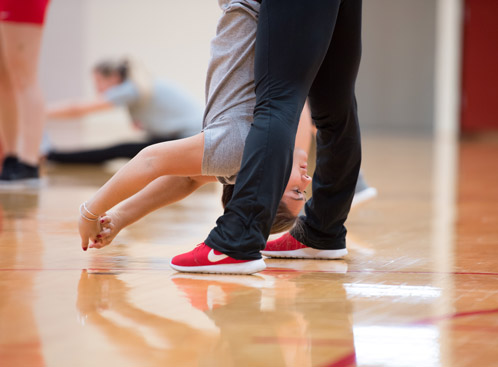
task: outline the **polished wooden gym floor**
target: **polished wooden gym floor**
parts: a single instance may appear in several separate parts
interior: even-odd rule
[[[0,191],[0,367],[25,366],[139,366],[246,366],[349,367],[354,366],[473,367],[498,366],[498,141],[464,140],[456,144],[424,137],[368,137],[364,138],[364,172],[369,183],[380,191],[377,198],[353,210],[348,221],[350,254],[343,261],[267,260],[268,269],[254,276],[193,275],[176,273],[167,266],[170,258],[202,241],[221,212],[218,187],[207,187],[181,202],[159,211],[123,231],[107,249],[82,252],[77,231],[78,208],[110,175],[114,167],[79,167],[46,166],[45,183],[39,190]]]

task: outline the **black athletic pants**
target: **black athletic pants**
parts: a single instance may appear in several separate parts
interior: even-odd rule
[[[262,0],[258,24],[255,63],[256,102],[254,121],[246,141],[241,168],[236,181],[233,197],[206,240],[207,245],[236,259],[261,259],[260,252],[265,246],[274,217],[288,180],[292,164],[294,142],[301,110],[308,96],[313,119],[317,127],[317,163],[312,185],[313,197],[305,206],[306,217],[300,218],[300,231],[292,231],[298,240],[311,247],[323,249],[340,249],[345,247],[346,230],[344,226],[353,197],[361,160],[360,138],[354,89],[361,56],[361,0]]]
[[[85,164],[100,164],[112,159],[121,158],[134,158],[141,150],[150,145],[176,139],[175,137],[152,137],[143,142],[124,143],[108,147],[76,151],[50,151],[47,156],[47,160],[60,163]]]

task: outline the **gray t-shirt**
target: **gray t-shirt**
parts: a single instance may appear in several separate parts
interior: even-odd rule
[[[246,138],[252,124],[255,103],[254,68],[254,49],[260,4],[254,0],[219,0],[223,13],[218,23],[216,35],[211,43],[211,57],[208,68],[206,83],[206,108],[203,121],[204,141],[204,153],[202,165],[202,175],[216,176],[221,183],[228,184],[233,184],[239,171]]]
[[[144,101],[140,101],[140,93],[138,88],[130,79],[120,84],[109,89],[104,93],[104,97],[113,104],[127,107],[133,120],[139,123],[149,136],[158,137],[172,136],[181,138],[190,136],[200,132],[202,117],[202,107],[187,93],[173,84],[160,80],[153,81],[151,95]]]

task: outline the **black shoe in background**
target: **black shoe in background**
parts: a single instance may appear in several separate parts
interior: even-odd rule
[[[7,170],[3,170],[0,176],[0,181],[19,182],[24,181],[39,180],[39,167],[30,165],[22,162],[18,161],[10,167],[10,162]]]
[[[9,181],[11,176],[13,173],[15,168],[18,164],[19,162],[17,157],[9,155],[4,158],[2,167],[2,171],[0,175],[0,180],[2,180]]]

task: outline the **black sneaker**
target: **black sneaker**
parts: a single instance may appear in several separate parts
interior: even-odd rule
[[[3,163],[2,167],[2,171],[0,175],[0,180],[10,180],[9,178],[11,175],[14,169],[17,165],[19,161],[17,157],[15,156],[10,155],[5,157]]]
[[[39,166],[34,166],[18,161],[7,173],[0,178],[0,184],[7,188],[12,188],[17,187],[17,184],[21,184],[20,188],[24,188],[24,186],[30,187],[33,186],[35,187],[39,185]]]

